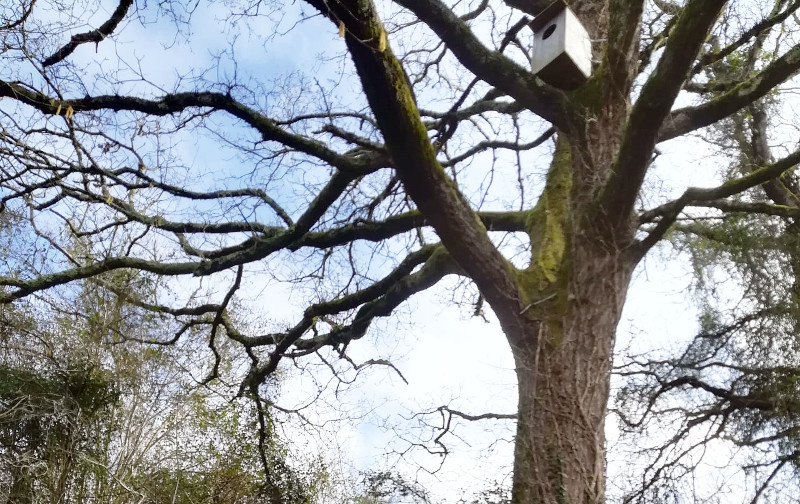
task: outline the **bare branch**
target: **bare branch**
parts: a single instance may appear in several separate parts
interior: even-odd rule
[[[70,55],[81,44],[92,42],[98,44],[112,33],[123,19],[133,4],[133,0],[121,0],[109,19],[102,24],[99,28],[91,31],[73,35],[68,43],[56,51],[42,62],[43,67],[50,66],[62,61]]]
[[[690,64],[697,56],[699,49],[712,25],[726,1],[720,0],[707,1],[690,0],[684,7],[670,37],[657,67],[649,77],[632,109],[625,128],[625,133],[609,179],[602,192],[600,199],[602,217],[611,220],[612,226],[625,226],[632,210],[654,148],[662,119],[666,117],[683,83]]]
[[[564,114],[565,109],[562,96],[553,90],[545,88],[536,81],[535,76],[498,52],[489,50],[481,44],[464,21],[460,19],[439,0],[397,0],[397,3],[410,10],[433,30],[467,69],[481,79],[505,93],[534,113],[549,121],[563,131],[569,128]]]
[[[634,248],[636,257],[641,258],[654,244],[658,242],[674,223],[680,213],[686,206],[702,202],[709,202],[735,195],[764,183],[779,176],[795,167],[800,161],[800,150],[769,166],[756,170],[744,176],[732,180],[714,188],[690,188],[678,199],[660,206],[641,215],[640,222],[650,222],[660,216],[659,224]]]
[[[370,166],[364,159],[339,154],[328,147],[322,142],[292,133],[277,126],[273,120],[235,100],[230,95],[212,92],[188,92],[165,95],[157,101],[128,96],[110,95],[90,97],[61,101],[25,87],[17,83],[0,81],[0,97],[10,97],[35,108],[47,114],[65,113],[69,106],[74,113],[104,109],[137,111],[157,116],[176,114],[191,108],[199,107],[225,111],[249,124],[261,134],[264,140],[275,141],[301,152],[308,154],[342,170],[361,172],[365,170],[372,171],[378,167]]]
[[[667,116],[658,134],[658,142],[669,140],[710,125],[740,110],[762,98],[775,89],[779,85],[797,74],[800,70],[800,45],[796,45],[779,58],[772,62],[758,74],[740,83],[724,94],[706,103],[696,106],[679,109],[672,112]]]

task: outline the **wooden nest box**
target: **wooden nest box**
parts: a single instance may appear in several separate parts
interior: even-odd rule
[[[567,90],[575,89],[588,79],[592,71],[591,41],[588,33],[564,0],[556,0],[536,16],[530,25],[534,33],[534,42],[531,60],[532,72],[550,85]]]

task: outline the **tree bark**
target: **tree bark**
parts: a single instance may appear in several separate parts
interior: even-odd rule
[[[602,247],[579,243],[573,249],[574,264],[579,265],[572,273],[567,292],[559,293],[570,299],[564,320],[544,320],[530,326],[529,333],[512,345],[517,373],[519,400],[512,501],[516,504],[594,504],[604,502],[605,473],[604,421],[609,394],[609,381],[615,333],[633,266],[621,253]]]

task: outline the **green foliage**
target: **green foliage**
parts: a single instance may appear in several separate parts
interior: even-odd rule
[[[689,253],[695,276],[696,287],[706,299],[717,297],[718,289],[731,288],[736,284],[747,286],[743,295],[762,306],[773,306],[784,303],[789,298],[787,290],[791,288],[791,257],[784,253],[796,245],[797,238],[785,232],[785,225],[775,218],[743,214],[733,214],[722,219],[710,222],[697,222],[676,228],[680,233],[673,238],[673,244]]]
[[[10,501],[31,502],[55,502],[70,489],[74,493],[80,493],[89,481],[96,476],[94,467],[83,463],[84,459],[102,459],[108,447],[105,443],[106,415],[119,404],[119,395],[113,383],[106,374],[91,364],[75,363],[69,366],[37,372],[30,369],[0,365],[0,471],[6,475],[8,484],[0,487],[0,495],[5,494]]]
[[[324,481],[324,467],[315,460],[298,473],[293,467],[289,450],[272,428],[266,434],[266,442],[260,446],[255,410],[251,400],[231,401],[213,390],[183,382],[182,348],[167,348],[125,343],[128,338],[137,339],[158,335],[160,320],[128,302],[132,296],[147,297],[150,287],[143,275],[123,270],[105,278],[106,286],[126,292],[126,299],[92,282],[77,296],[77,311],[58,314],[45,309],[36,311],[2,307],[2,337],[6,348],[0,361],[0,501],[36,504],[48,502],[182,503],[193,504],[276,502],[291,504],[315,503],[318,481]]]
[[[431,502],[427,490],[414,481],[410,481],[398,473],[390,471],[365,472],[362,482],[364,489],[362,494],[353,498],[353,504],[427,504]]]

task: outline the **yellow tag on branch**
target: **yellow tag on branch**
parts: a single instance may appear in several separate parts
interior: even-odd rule
[[[381,26],[381,31],[379,37],[378,46],[378,50],[382,53],[386,51],[388,44],[387,39],[387,35],[385,29]]]
[[[338,27],[338,33],[340,37],[344,37],[345,35],[345,31],[346,29],[344,23],[341,21],[340,20]]]

